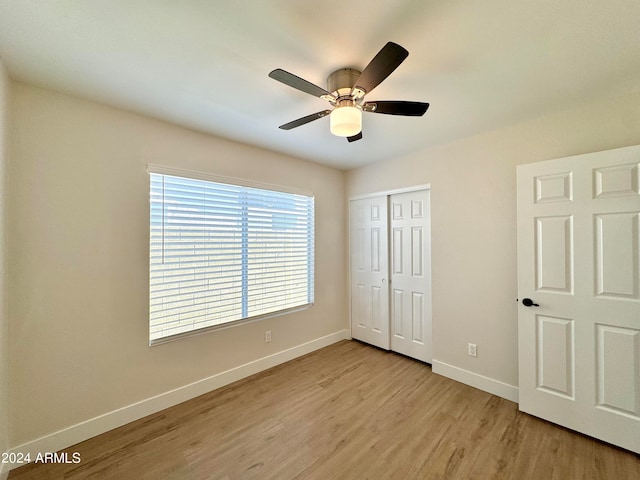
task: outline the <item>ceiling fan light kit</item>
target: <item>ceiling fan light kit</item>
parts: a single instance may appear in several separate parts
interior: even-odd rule
[[[350,137],[359,133],[362,128],[362,110],[354,105],[344,105],[342,106],[337,106],[330,114],[330,130],[333,135],[344,137]]]
[[[362,111],[376,113],[405,116],[422,116],[429,107],[429,103],[405,101],[381,101],[365,102],[363,98],[392,73],[404,60],[408,55],[408,50],[392,42],[388,42],[361,72],[355,69],[345,68],[334,71],[327,79],[327,90],[281,69],[276,69],[269,73],[270,77],[291,87],[325,100],[333,106],[333,110],[326,110],[309,115],[280,126],[281,129],[289,130],[326,116],[330,115],[330,132],[337,136],[346,137],[350,143],[362,138]]]

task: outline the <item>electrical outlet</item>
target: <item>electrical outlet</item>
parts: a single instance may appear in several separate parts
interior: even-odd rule
[[[468,355],[470,356],[477,357],[477,345],[472,343],[468,343]]]
[[[265,331],[265,343],[271,342],[272,338],[271,331]]]

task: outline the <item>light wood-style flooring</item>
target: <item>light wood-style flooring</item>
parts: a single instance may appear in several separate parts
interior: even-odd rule
[[[281,479],[398,480],[405,479],[506,480],[640,479],[640,457],[519,412],[516,404],[432,373],[431,366],[353,341],[343,341],[76,445],[65,451],[81,453],[81,463],[74,465],[29,465],[11,472],[10,480],[37,479],[195,479]]]

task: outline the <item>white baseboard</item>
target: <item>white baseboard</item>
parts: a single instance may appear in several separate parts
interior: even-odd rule
[[[252,375],[345,339],[351,339],[349,330],[343,330],[256,360],[209,377],[107,413],[25,443],[9,450],[14,453],[30,454],[32,459],[39,453],[56,452],[118,427],[173,406]],[[1,464],[0,469],[0,480],[5,480],[4,473],[21,465]]]
[[[441,375],[473,387],[517,403],[519,397],[518,392],[518,388],[509,384],[466,370],[439,361],[433,360],[432,365],[432,371],[437,374]]]

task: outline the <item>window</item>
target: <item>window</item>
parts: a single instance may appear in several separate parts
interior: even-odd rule
[[[209,329],[255,319],[312,305],[314,294],[314,199],[311,195],[209,181],[206,177],[190,178],[166,173],[166,169],[150,168],[150,344],[204,329]]]

